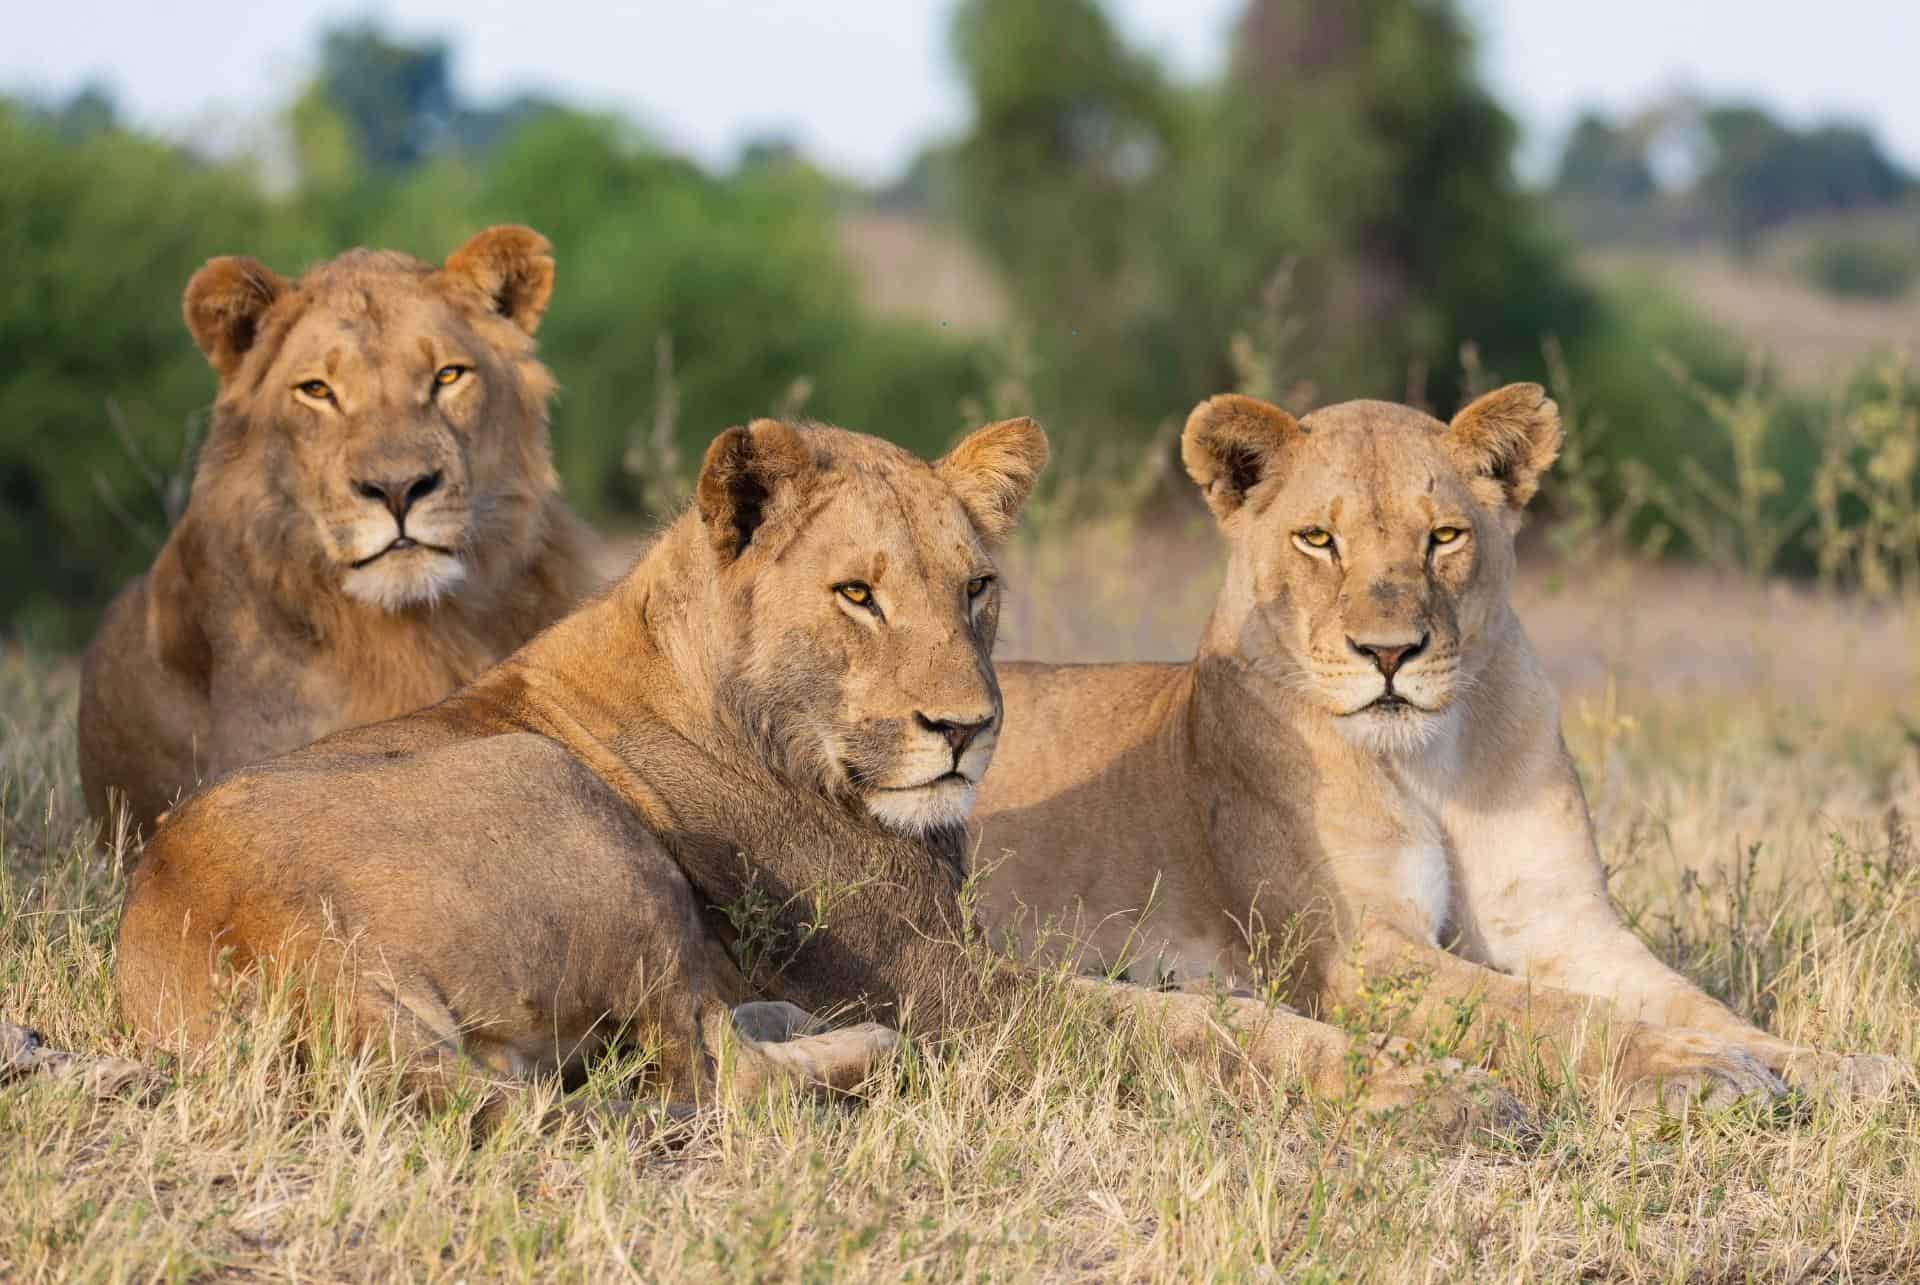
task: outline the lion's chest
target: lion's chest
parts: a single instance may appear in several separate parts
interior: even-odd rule
[[[1436,834],[1396,832],[1371,836],[1368,841],[1332,847],[1331,868],[1336,871],[1342,897],[1358,919],[1388,922],[1417,939],[1438,945],[1447,940],[1452,917],[1454,879],[1447,844]]]
[[[1390,878],[1399,898],[1412,917],[1411,926],[1426,940],[1436,945],[1443,943],[1449,925],[1452,891],[1450,865],[1445,844],[1438,836],[1423,836],[1405,841],[1390,854]]]
[[[350,726],[382,720],[437,702],[473,678],[510,650],[511,646],[492,647],[468,631],[449,627],[438,631],[417,627],[405,630],[391,629],[388,634],[354,639],[336,652],[324,675],[314,677],[331,689],[331,699],[317,699],[309,706]]]
[[[1460,754],[1457,738],[1448,736],[1428,754],[1398,765],[1382,798],[1389,801],[1386,811],[1393,816],[1393,840],[1387,849],[1386,868],[1397,900],[1410,920],[1406,927],[1433,945],[1444,945],[1457,930],[1455,854],[1443,816],[1443,802],[1453,793]]]
[[[1413,937],[1437,945],[1446,940],[1452,916],[1454,884],[1449,846],[1438,822],[1425,808],[1404,800],[1401,807],[1382,810],[1330,843],[1347,901],[1362,918],[1385,919]]]

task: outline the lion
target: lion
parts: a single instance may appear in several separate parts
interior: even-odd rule
[[[132,877],[119,929],[117,979],[125,1016],[146,1040],[191,1046],[207,1041],[226,1010],[277,977],[338,978],[332,1010],[428,1106],[482,1077],[475,1127],[488,1129],[531,1076],[577,1077],[583,1062],[608,1046],[651,1049],[656,1089],[674,1103],[745,1092],[773,1082],[854,1087],[894,1045],[903,1014],[928,1033],[955,1032],[1012,1005],[1022,974],[966,946],[964,822],[1000,738],[1001,702],[991,659],[1001,592],[990,549],[1009,531],[1048,454],[1043,432],[1022,418],[979,428],[935,464],[849,430],[762,420],[721,433],[706,452],[691,505],[614,586],[443,702],[237,771],[180,805],[159,826]],[[1112,1022],[1150,1023],[1179,1055],[1211,1067],[1292,1076],[1337,1092],[1354,1046],[1337,1032],[1245,997],[1167,994],[1090,982],[1080,990]],[[1364,1050],[1393,1063],[1367,1085],[1373,1108],[1425,1104],[1441,1129],[1504,1127],[1520,1109],[1483,1074],[1448,1063],[1440,1085],[1397,1044]],[[814,1014],[861,1021],[824,1029]]]
[[[214,258],[189,281],[182,306],[189,331],[219,377],[219,391],[188,504],[150,569],[111,603],[85,657],[78,720],[79,763],[86,802],[96,821],[109,820],[109,794],[122,793],[140,830],[200,782],[347,726],[378,720],[436,701],[504,656],[597,587],[592,538],[562,500],[550,458],[546,407],[555,384],[536,356],[533,336],[550,298],[555,267],[548,241],[525,227],[494,227],[475,236],[436,268],[399,253],[352,250],[289,282],[250,258]]]
[[[1360,1007],[1386,976],[1425,976],[1423,993],[1402,1015],[1406,1031],[1473,1020],[1460,1034],[1531,1031],[1589,1075],[1610,1068],[1633,1102],[1774,1095],[1786,1083],[1877,1096],[1907,1073],[1889,1057],[1841,1057],[1792,1045],[1743,1021],[1652,955],[1612,906],[1581,787],[1560,734],[1557,697],[1510,603],[1515,531],[1562,438],[1556,405],[1537,384],[1513,384],[1476,399],[1447,424],[1406,406],[1364,400],[1329,406],[1300,419],[1249,396],[1215,396],[1192,411],[1180,451],[1229,545],[1228,574],[1191,663],[1001,666],[1007,727],[976,815],[987,864],[981,914],[1012,945],[1181,978],[1249,978],[1279,938],[1298,954],[1289,997],[1307,1011]]]

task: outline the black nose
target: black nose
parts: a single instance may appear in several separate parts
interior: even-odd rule
[[[1423,652],[1427,645],[1430,635],[1423,634],[1417,641],[1410,643],[1379,644],[1358,642],[1349,637],[1346,642],[1354,652],[1368,656],[1383,676],[1390,680],[1406,661]]]
[[[384,503],[398,522],[402,522],[413,505],[439,488],[443,475],[437,471],[403,480],[370,480],[356,481],[353,486],[357,493],[367,499]]]
[[[968,722],[945,719],[931,719],[923,714],[916,713],[915,718],[922,729],[941,735],[948,742],[957,760],[980,731],[990,725],[991,719]]]

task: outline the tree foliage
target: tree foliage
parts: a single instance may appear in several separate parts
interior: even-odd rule
[[[174,149],[106,127],[73,138],[17,106],[0,105],[0,234],[0,255],[10,265],[0,286],[0,620],[15,620],[31,608],[100,602],[126,571],[152,552],[165,525],[164,501],[148,478],[178,468],[179,443],[194,412],[208,400],[211,378],[179,320],[178,299],[190,271],[211,254],[260,245],[269,210],[245,175],[198,164]]]
[[[1705,111],[1703,121],[1712,146],[1712,159],[1701,180],[1701,191],[1730,236],[1737,241],[1801,215],[1868,208],[1890,204],[1908,192],[1912,181],[1887,157],[1867,130],[1847,125],[1825,125],[1802,131],[1785,126],[1758,107],[1730,104]]]
[[[1657,186],[1642,138],[1595,113],[1582,113],[1569,135],[1560,159],[1554,183],[1555,191],[1574,198],[1615,202],[1639,202],[1653,197]]]
[[[1322,396],[1379,395],[1451,398],[1459,343],[1473,337],[1494,359],[1519,369],[1535,367],[1542,332],[1582,332],[1592,307],[1510,167],[1516,127],[1474,77],[1471,40],[1453,5],[1425,0],[1252,0],[1235,29],[1229,69],[1219,84],[1171,88],[1153,64],[1127,48],[1093,0],[1030,5],[1018,0],[965,0],[954,19],[955,47],[975,105],[973,130],[945,153],[949,183],[921,181],[922,191],[940,194],[1001,264],[1035,337],[1041,388],[1057,415],[1090,427],[1151,405],[1167,415],[1232,381],[1231,339],[1270,307],[1272,282],[1286,271],[1288,307],[1304,320],[1295,357]]]
[[[1829,122],[1801,130],[1785,123],[1761,106],[1744,102],[1711,102],[1676,94],[1653,103],[1621,123],[1591,112],[1582,116],[1566,139],[1554,185],[1555,195],[1582,225],[1635,229],[1639,235],[1682,241],[1704,229],[1743,249],[1760,234],[1797,218],[1886,207],[1904,198],[1914,186],[1912,177],[1891,159],[1869,131],[1856,125]],[[1678,163],[1664,187],[1656,178],[1655,153],[1664,150]]]

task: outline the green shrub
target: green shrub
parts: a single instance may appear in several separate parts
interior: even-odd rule
[[[1920,269],[1920,237],[1911,244],[1898,244],[1886,239],[1854,234],[1831,234],[1818,239],[1804,256],[1799,268],[1803,277],[1822,290],[1835,296],[1893,301],[1907,296]]]
[[[179,319],[178,300],[189,274],[210,255],[239,249],[272,254],[266,203],[241,173],[201,165],[158,143],[108,130],[69,142],[19,109],[0,105],[0,259],[8,266],[0,282],[0,627],[61,637],[68,607],[100,604],[116,585],[150,560],[166,524],[164,498],[149,477],[176,471],[189,419],[210,400],[212,378]]]

